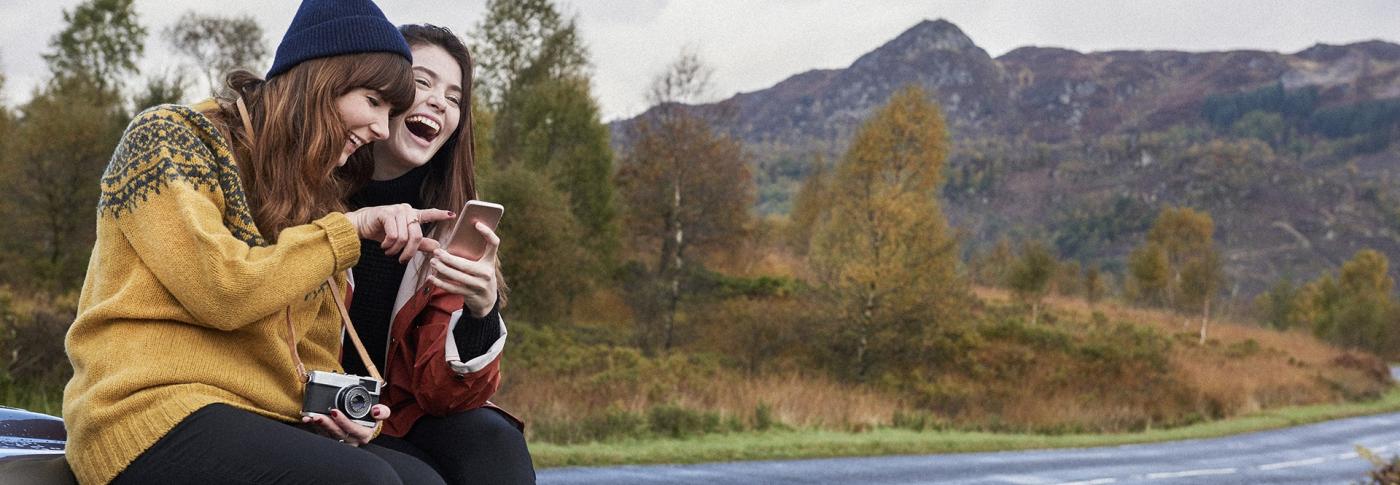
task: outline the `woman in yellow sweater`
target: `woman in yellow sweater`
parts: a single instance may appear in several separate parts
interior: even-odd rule
[[[67,457],[79,481],[90,483],[442,483],[421,461],[368,443],[377,430],[351,423],[342,413],[302,418],[305,379],[299,370],[339,372],[341,322],[336,299],[360,253],[360,237],[380,241],[390,253],[418,250],[408,244],[419,223],[448,219],[452,213],[401,206],[372,207],[344,213],[344,182],[333,171],[364,145],[386,137],[388,118],[412,104],[411,54],[402,36],[370,0],[305,0],[298,9],[265,80],[245,71],[228,76],[234,96],[188,107],[167,105],[144,111],[130,123],[102,178],[95,243],[75,320],[65,341],[75,373],[65,390],[63,411],[69,434]],[[387,408],[375,406],[373,418],[386,419]]]

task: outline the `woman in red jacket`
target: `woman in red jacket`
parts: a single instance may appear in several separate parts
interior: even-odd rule
[[[349,312],[366,346],[374,359],[385,370],[386,388],[381,400],[393,410],[382,434],[372,443],[415,455],[436,469],[448,483],[534,483],[535,475],[523,434],[523,423],[488,402],[499,386],[498,366],[507,331],[499,312],[506,298],[495,254],[499,240],[492,230],[484,226],[464,229],[481,231],[488,243],[485,256],[474,262],[439,250],[429,255],[419,252],[388,256],[380,244],[363,243],[359,262],[353,271],[354,289]],[[406,25],[399,28],[412,49],[416,99],[406,112],[391,120],[389,139],[374,144],[372,164],[359,159],[359,169],[373,169],[369,182],[349,198],[351,207],[364,207],[399,204],[460,210],[467,200],[476,198],[471,110],[472,63],[464,43],[447,29],[429,25]],[[424,237],[446,242],[451,223],[436,226],[411,224],[409,246]],[[348,373],[360,372],[357,358],[343,358]],[[355,355],[349,347],[342,355]]]

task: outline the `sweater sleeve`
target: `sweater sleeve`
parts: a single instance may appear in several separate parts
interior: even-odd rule
[[[499,312],[499,300],[487,314],[481,318],[473,317],[466,313],[466,307],[463,308],[463,314],[453,329],[453,337],[460,355],[467,358],[485,355],[501,334],[501,318]]]
[[[112,216],[136,253],[168,292],[190,313],[193,323],[223,330],[238,329],[303,298],[329,276],[353,266],[359,256],[359,238],[345,214],[334,213],[304,225],[287,228],[280,233],[277,244],[260,245],[246,208],[242,207],[243,193],[238,179],[227,180],[232,159],[221,157],[199,142],[193,129],[173,116],[149,115],[150,111],[131,123],[103,179],[102,214]]]

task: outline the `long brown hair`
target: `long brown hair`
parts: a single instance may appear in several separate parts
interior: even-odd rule
[[[347,130],[335,107],[337,98],[357,88],[377,90],[391,106],[391,117],[408,110],[415,98],[411,63],[396,53],[374,52],[319,58],[302,62],[284,73],[265,80],[246,70],[233,71],[225,80],[232,94],[218,98],[219,112],[214,113],[231,142],[256,225],[266,240],[275,242],[280,231],[288,227],[304,224],[331,212],[343,211],[346,192],[359,177],[369,177],[363,170],[336,171],[337,163],[348,137]],[[235,103],[240,95],[248,108],[253,134],[246,133]]]
[[[441,47],[460,67],[463,93],[458,127],[428,161],[428,172],[420,189],[420,199],[426,207],[459,212],[468,200],[478,198],[475,176],[474,120],[472,115],[473,97],[472,93],[474,64],[466,45],[449,29],[430,24],[407,24],[399,27],[400,32],[411,47],[426,46]],[[372,150],[361,150],[342,170],[343,175],[358,182],[368,180],[359,174],[373,170]],[[509,290],[498,259],[495,264],[500,308],[506,308]],[[427,236],[440,241],[451,236],[452,224],[438,224]],[[418,272],[420,276],[425,275],[429,261],[425,259]]]
[[[423,202],[429,207],[452,211],[460,210],[468,200],[478,198],[474,177],[475,155],[472,108],[473,64],[469,51],[462,41],[448,29],[429,24],[409,24],[398,27],[410,47],[425,46],[441,47],[460,66],[463,91],[458,128],[428,162],[429,169],[421,193]],[[435,236],[446,236],[445,231],[450,230],[449,225],[443,224],[433,231]]]

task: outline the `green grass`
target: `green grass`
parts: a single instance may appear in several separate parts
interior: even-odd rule
[[[36,412],[57,416],[61,414],[63,383],[41,383],[15,382],[0,373],[0,405],[24,409]]]
[[[1374,401],[1355,403],[1304,406],[1275,409],[1235,418],[1169,429],[1117,434],[1046,435],[950,431],[918,431],[888,428],[859,433],[818,430],[775,431],[713,434],[687,439],[630,440],[614,442],[567,445],[533,442],[530,446],[536,467],[593,466],[628,464],[692,463],[727,461],[967,452],[1104,446],[1216,437],[1292,426],[1348,417],[1400,411],[1400,388],[1396,388]]]

